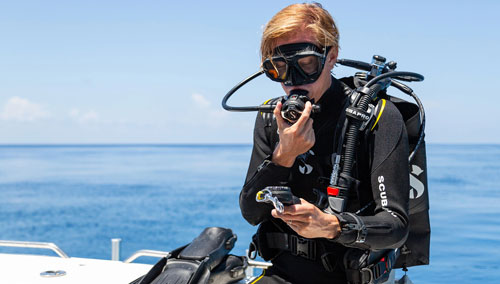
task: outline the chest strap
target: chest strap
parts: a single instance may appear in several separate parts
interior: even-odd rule
[[[311,239],[303,238],[299,236],[285,233],[266,233],[267,244],[268,248],[281,250],[289,252],[293,255],[301,257],[313,261],[320,261],[326,271],[331,272],[339,270],[343,260],[343,256],[332,252],[325,251],[322,245],[317,243],[317,241]]]
[[[349,284],[358,284],[381,283],[386,283],[394,266],[396,260],[399,255],[399,250],[389,250],[372,263],[368,265],[363,264],[362,267],[352,267],[353,262],[348,260],[350,258],[348,253],[345,258],[346,274],[347,279]]]
[[[292,254],[298,256],[311,260],[316,260],[316,241],[304,238],[294,235],[283,233],[267,233],[266,236],[268,248],[277,249],[288,251]]]

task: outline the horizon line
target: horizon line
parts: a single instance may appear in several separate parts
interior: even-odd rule
[[[0,143],[0,147],[131,147],[138,146],[161,147],[192,146],[252,146],[252,143],[228,143],[224,142],[212,143],[193,143],[189,142],[181,143],[149,143],[146,142],[142,143],[6,143],[4,144]],[[464,146],[469,145],[492,146],[499,146],[500,143],[482,142],[459,142],[455,143],[451,142],[426,142],[426,145],[439,145],[458,146],[462,145]]]
[[[160,147],[165,146],[252,146],[252,143],[6,143],[4,144],[0,143],[0,147],[76,147],[80,146],[89,147],[117,147],[150,146],[156,146]]]

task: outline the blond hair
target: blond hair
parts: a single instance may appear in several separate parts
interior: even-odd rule
[[[272,57],[275,46],[278,39],[292,36],[298,32],[305,30],[310,31],[317,42],[315,44],[321,47],[332,46],[335,51],[338,51],[339,34],[335,23],[329,12],[322,8],[321,4],[317,3],[306,3],[302,4],[294,4],[286,7],[277,13],[265,26],[261,42],[261,58],[262,62],[267,59]]]

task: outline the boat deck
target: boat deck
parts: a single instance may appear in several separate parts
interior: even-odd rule
[[[126,263],[119,261],[115,261],[95,259],[79,258],[74,257],[66,258],[51,256],[14,254],[4,254],[0,253],[0,283],[18,284],[59,283],[84,284],[93,283],[121,283],[119,284],[129,283],[148,272],[152,265],[136,263]]]

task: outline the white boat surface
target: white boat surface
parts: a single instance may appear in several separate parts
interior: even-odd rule
[[[112,246],[112,260],[70,257],[53,243],[33,242],[5,241],[0,240],[0,247],[32,248],[41,249],[45,249],[53,251],[57,256],[38,255],[7,253],[0,253],[0,284],[80,284],[96,283],[115,284],[127,284],[146,274],[152,268],[152,264],[133,263],[133,261],[142,256],[159,257],[168,256],[168,252],[145,250],[141,250],[134,253],[128,258],[123,261],[119,261],[119,244],[114,243]],[[253,268],[265,268],[270,266],[270,263],[261,262],[249,260],[249,267],[246,271],[247,278],[238,283],[246,283],[250,282],[255,278],[253,275]]]
[[[53,256],[13,254],[0,253],[0,283],[11,284],[65,283],[77,284],[84,283],[121,283],[119,284],[129,283],[148,272],[152,265],[136,263],[128,263],[117,261],[71,257],[65,258]]]

